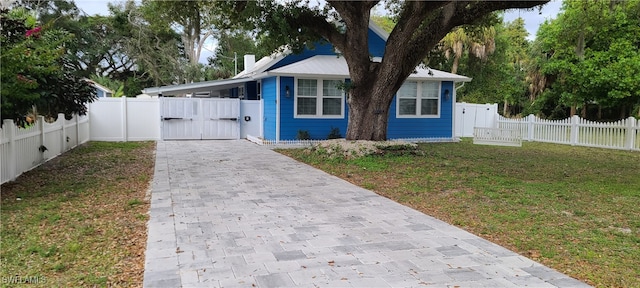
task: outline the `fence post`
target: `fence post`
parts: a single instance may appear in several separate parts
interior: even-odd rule
[[[12,120],[6,119],[3,122],[3,129],[8,129],[8,133],[6,133],[8,140],[8,151],[9,159],[7,164],[8,168],[8,177],[7,181],[11,181],[15,179],[17,172],[17,161],[18,153],[14,150],[16,150],[15,144],[16,126]]]
[[[80,136],[81,138],[80,131],[79,114],[75,114],[74,116],[75,120],[76,140],[75,147],[79,146],[80,144]]]
[[[632,150],[634,147],[635,140],[636,134],[636,130],[639,127],[635,127],[636,121],[635,117],[630,117],[626,119],[627,124],[626,127],[625,136],[626,134],[625,141],[625,149],[628,150]]]
[[[527,119],[527,141],[534,141],[534,129],[535,115],[531,114],[529,115],[528,115],[526,121]]]
[[[45,142],[45,127],[44,122],[45,124],[45,120],[44,116],[38,116],[37,125],[40,135],[39,140],[40,138],[40,146],[38,147],[43,147],[43,145],[46,149]],[[39,149],[40,155],[40,162],[44,162],[45,157],[44,156],[45,151],[40,151]]]
[[[62,121],[62,133],[60,141],[61,141],[61,153],[63,153],[66,151],[67,151],[66,137],[67,133],[65,125],[65,121]],[[65,114],[58,114],[58,119],[60,119],[61,115],[63,115],[62,117],[64,117],[64,115]]]
[[[580,119],[579,116],[575,115],[573,115],[571,119],[570,141],[570,143],[573,147],[574,146],[578,143],[578,134],[579,130],[578,123]]]
[[[122,140],[123,142],[127,142],[128,140],[127,125],[128,127],[127,121],[128,123],[127,114],[128,114],[127,109],[127,97],[121,97],[122,103],[122,118],[123,122],[122,127],[122,135],[123,139]]]

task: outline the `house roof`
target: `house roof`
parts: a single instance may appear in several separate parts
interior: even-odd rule
[[[274,54],[270,56],[266,56],[257,61],[252,69],[248,70],[244,70],[239,73],[232,78],[234,79],[254,76],[262,73],[277,63],[291,53],[291,50],[285,49],[284,51]]]
[[[83,79],[86,81],[96,88],[105,92],[109,93],[114,94],[114,91],[90,79],[86,78]]]
[[[276,76],[302,76],[326,78],[349,78],[349,71],[348,66],[344,57],[321,55],[317,55],[304,60],[281,67],[267,72],[267,75]],[[441,81],[470,82],[471,78],[463,76],[424,67],[417,67],[415,73],[411,74],[407,79],[414,80],[430,80]],[[372,60],[376,62],[381,62],[381,57],[376,57]]]
[[[249,70],[244,70],[239,73],[233,77],[234,79],[238,78],[255,76],[263,73],[271,67],[287,56],[292,53],[292,50],[287,46],[281,48],[282,51],[269,56],[262,57],[258,62],[256,62],[253,68]],[[385,30],[378,26],[371,20],[369,23],[369,28],[381,38],[385,41],[388,39],[389,35]]]
[[[218,80],[207,81],[185,84],[181,84],[165,86],[146,88],[141,91],[145,94],[156,95],[162,93],[167,95],[178,94],[191,93],[203,91],[209,91],[212,87],[216,87],[216,89],[225,89],[237,87],[239,83],[240,84],[251,80],[250,78],[243,77],[245,78],[237,78]]]
[[[266,76],[300,76],[328,78],[336,78],[345,79],[350,77],[347,63],[344,58],[337,55],[318,55],[271,70],[268,70],[292,53],[291,49],[284,47],[281,52],[263,58],[256,62],[252,69],[242,71],[230,79],[207,81],[194,83],[146,88],[142,90],[143,94],[156,95],[162,93],[167,95],[193,93],[203,91],[209,91],[213,88],[219,90],[237,87],[238,84],[262,78]],[[428,80],[462,82],[470,82],[471,78],[463,76],[424,67],[417,67],[414,73],[407,78],[413,80]],[[381,28],[370,21],[369,27],[372,31],[386,41],[388,38],[389,34]],[[375,57],[372,61],[381,62],[381,57]]]

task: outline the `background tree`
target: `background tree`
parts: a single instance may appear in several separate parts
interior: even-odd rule
[[[2,86],[0,92],[2,107],[2,119],[13,119],[17,125],[22,126],[26,125],[26,115],[35,109],[47,117],[56,118],[58,113],[64,113],[68,118],[73,114],[86,115],[86,104],[95,99],[95,92],[88,83],[80,78],[77,71],[67,64],[69,60],[64,48],[67,43],[72,40],[72,35],[63,30],[52,29],[50,23],[39,27],[35,17],[23,7],[17,7],[10,10],[4,10],[0,11],[1,29],[0,39],[2,43],[0,48],[2,64],[1,68]]]
[[[188,62],[185,56],[179,35],[167,25],[158,24],[152,20],[155,16],[151,14],[146,14],[138,7],[134,1],[129,1],[116,5],[110,5],[110,11],[113,16],[113,28],[118,35],[120,40],[118,44],[125,55],[135,63],[137,72],[134,79],[127,78],[130,83],[125,83],[125,94],[130,95],[130,91],[127,87],[136,82],[144,82],[150,86],[168,85],[178,83],[185,83],[185,75],[184,64]],[[141,90],[131,91],[137,95]]]
[[[589,117],[589,107],[597,107],[596,118],[606,117],[615,119],[624,118],[640,108],[640,82],[638,76],[640,72],[640,20],[640,1],[564,1],[562,10],[557,19],[545,23],[540,27],[534,46],[536,50],[536,69],[531,72],[538,80],[538,84],[544,84],[544,90],[537,87],[536,91],[543,91],[536,101],[542,114],[554,118],[559,118],[577,113],[579,109],[583,117]]]
[[[249,31],[234,29],[222,30],[218,39],[218,44],[215,50],[215,54],[207,59],[212,69],[212,76],[216,79],[228,78],[235,75],[236,62],[237,60],[237,72],[245,70],[243,56],[250,54],[255,55],[257,61],[271,52],[257,45],[258,44],[251,35]]]
[[[309,7],[298,1],[284,3],[267,1],[237,2],[227,1],[227,14],[233,19],[246,19],[276,43],[289,43],[294,50],[300,49],[303,45],[321,37],[332,44],[339,50],[349,66],[351,84],[349,88],[347,102],[350,108],[348,129],[346,135],[346,139],[385,140],[390,105],[395,93],[416,67],[449,31],[459,26],[473,23],[494,11],[512,8],[530,8],[549,1],[444,1],[440,2],[426,1],[408,1],[399,3],[399,11],[396,24],[387,41],[383,61],[379,63],[373,62],[365,51],[369,51],[367,36],[368,26],[371,10],[380,1],[356,1],[352,2],[328,1],[326,6]]]

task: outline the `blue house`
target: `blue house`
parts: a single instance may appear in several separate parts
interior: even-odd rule
[[[300,131],[306,131],[312,139],[326,139],[334,128],[338,128],[343,138],[346,132],[349,112],[344,91],[338,88],[340,84],[349,81],[348,67],[344,58],[338,55],[329,43],[316,43],[313,50],[307,49],[298,54],[284,52],[264,58],[256,62],[252,55],[245,56],[245,70],[231,79],[201,82],[188,84],[146,88],[142,92],[151,95],[170,96],[236,98],[246,101],[259,101],[259,115],[253,114],[251,118],[260,120],[252,124],[260,127],[252,134],[246,134],[268,140],[295,140]],[[417,67],[416,72],[409,76],[397,93],[390,107],[387,135],[389,139],[432,139],[441,141],[455,139],[454,122],[456,94],[455,89],[456,82],[469,82],[470,78],[424,67]],[[388,34],[372,23],[369,29],[370,53],[373,57],[373,61],[380,61],[383,55]],[[246,116],[241,110],[241,116]]]

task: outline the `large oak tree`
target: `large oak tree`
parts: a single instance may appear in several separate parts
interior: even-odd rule
[[[402,1],[390,3],[395,7],[397,22],[387,41],[382,62],[373,62],[368,52],[368,28],[371,11],[380,1],[329,1],[326,6],[308,6],[308,1],[267,1],[227,2],[228,15],[236,19],[245,19],[275,43],[289,43],[294,48],[300,48],[300,44],[321,38],[331,43],[343,56],[348,64],[351,82],[348,88],[349,121],[346,138],[352,140],[385,140],[390,106],[394,95],[406,79],[422,61],[428,53],[447,33],[456,27],[478,21],[491,12],[513,8],[532,8],[548,1]]]

